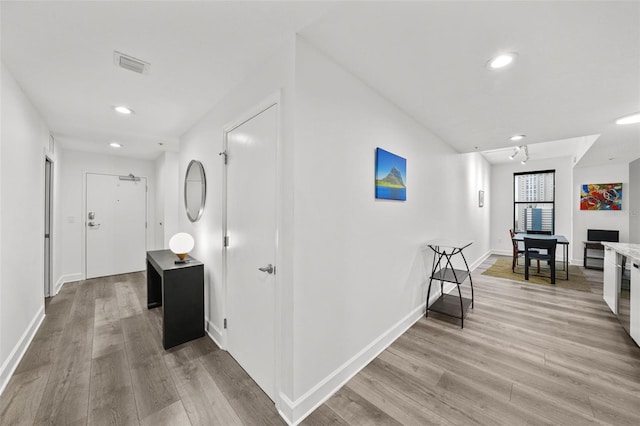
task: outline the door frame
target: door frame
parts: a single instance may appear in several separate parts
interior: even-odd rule
[[[49,246],[48,255],[48,275],[45,269],[43,278],[44,282],[44,294],[45,298],[54,296],[53,292],[54,288],[53,279],[54,239],[53,230],[55,221],[54,220],[54,173],[55,161],[52,155],[45,153],[44,158],[44,175],[45,196],[44,217],[45,221],[49,220],[49,233],[48,242]],[[48,210],[49,216],[47,219],[47,190],[49,196],[48,203],[49,203]],[[43,246],[43,260],[47,255],[47,253]],[[49,167],[48,182],[47,180],[47,163],[49,163]],[[46,258],[43,265],[43,269],[47,267]],[[46,233],[46,224],[43,229]],[[48,276],[48,283],[45,278]],[[43,236],[45,235],[43,231]]]
[[[88,212],[87,207],[87,174],[93,174],[120,177],[119,176],[127,176],[129,173],[124,172],[120,174],[96,171],[84,170],[82,172],[82,217],[80,221],[81,229],[81,237],[82,267],[82,279],[86,281],[87,277],[87,216]],[[144,178],[146,183],[145,198],[145,250],[148,250],[149,214],[149,195],[148,191],[149,185],[149,179],[147,176],[135,175],[135,177]]]
[[[228,174],[226,164],[226,155],[228,148],[228,134],[250,120],[274,106],[277,108],[276,115],[277,124],[275,177],[275,214],[276,218],[275,227],[275,264],[278,271],[282,271],[283,258],[282,247],[280,243],[282,225],[281,221],[282,213],[281,203],[282,199],[281,183],[283,162],[282,157],[282,96],[281,91],[277,91],[260,102],[223,127],[223,135],[222,152],[224,159],[224,163],[222,167],[222,251],[222,282],[223,288],[222,319],[221,323],[226,320],[228,311],[228,256],[224,241],[228,233]],[[275,273],[274,278],[274,355],[275,359],[274,372],[274,402],[277,409],[281,404],[281,382],[282,372],[281,357],[283,350],[283,330],[281,316],[277,313],[282,312],[283,304],[282,298],[283,290],[281,274]],[[228,351],[228,339],[227,328],[221,326],[221,348]]]

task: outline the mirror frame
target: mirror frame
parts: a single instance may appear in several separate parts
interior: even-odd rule
[[[196,160],[191,160],[186,170],[184,184],[184,200],[186,213],[188,218],[191,222],[195,222],[199,220],[203,213],[206,201],[206,177],[204,168],[201,162]],[[199,208],[198,206],[198,211],[195,217],[191,216],[189,209],[187,191],[188,191],[187,187],[188,177],[193,167],[197,167],[198,171],[199,171],[202,183],[201,188],[201,200]]]

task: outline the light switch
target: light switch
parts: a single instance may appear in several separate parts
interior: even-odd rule
[[[73,216],[69,216],[67,219],[68,223],[76,223],[76,218]]]

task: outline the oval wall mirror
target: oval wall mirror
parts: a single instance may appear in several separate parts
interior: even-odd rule
[[[201,162],[193,159],[188,165],[185,177],[184,196],[186,212],[188,217],[191,222],[196,222],[202,215],[204,208],[206,197],[206,180],[204,168]]]

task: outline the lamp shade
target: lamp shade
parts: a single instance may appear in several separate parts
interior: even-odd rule
[[[176,254],[182,261],[193,248],[194,246],[194,239],[190,234],[186,233],[178,233],[171,237],[169,242],[169,246],[170,250]]]

